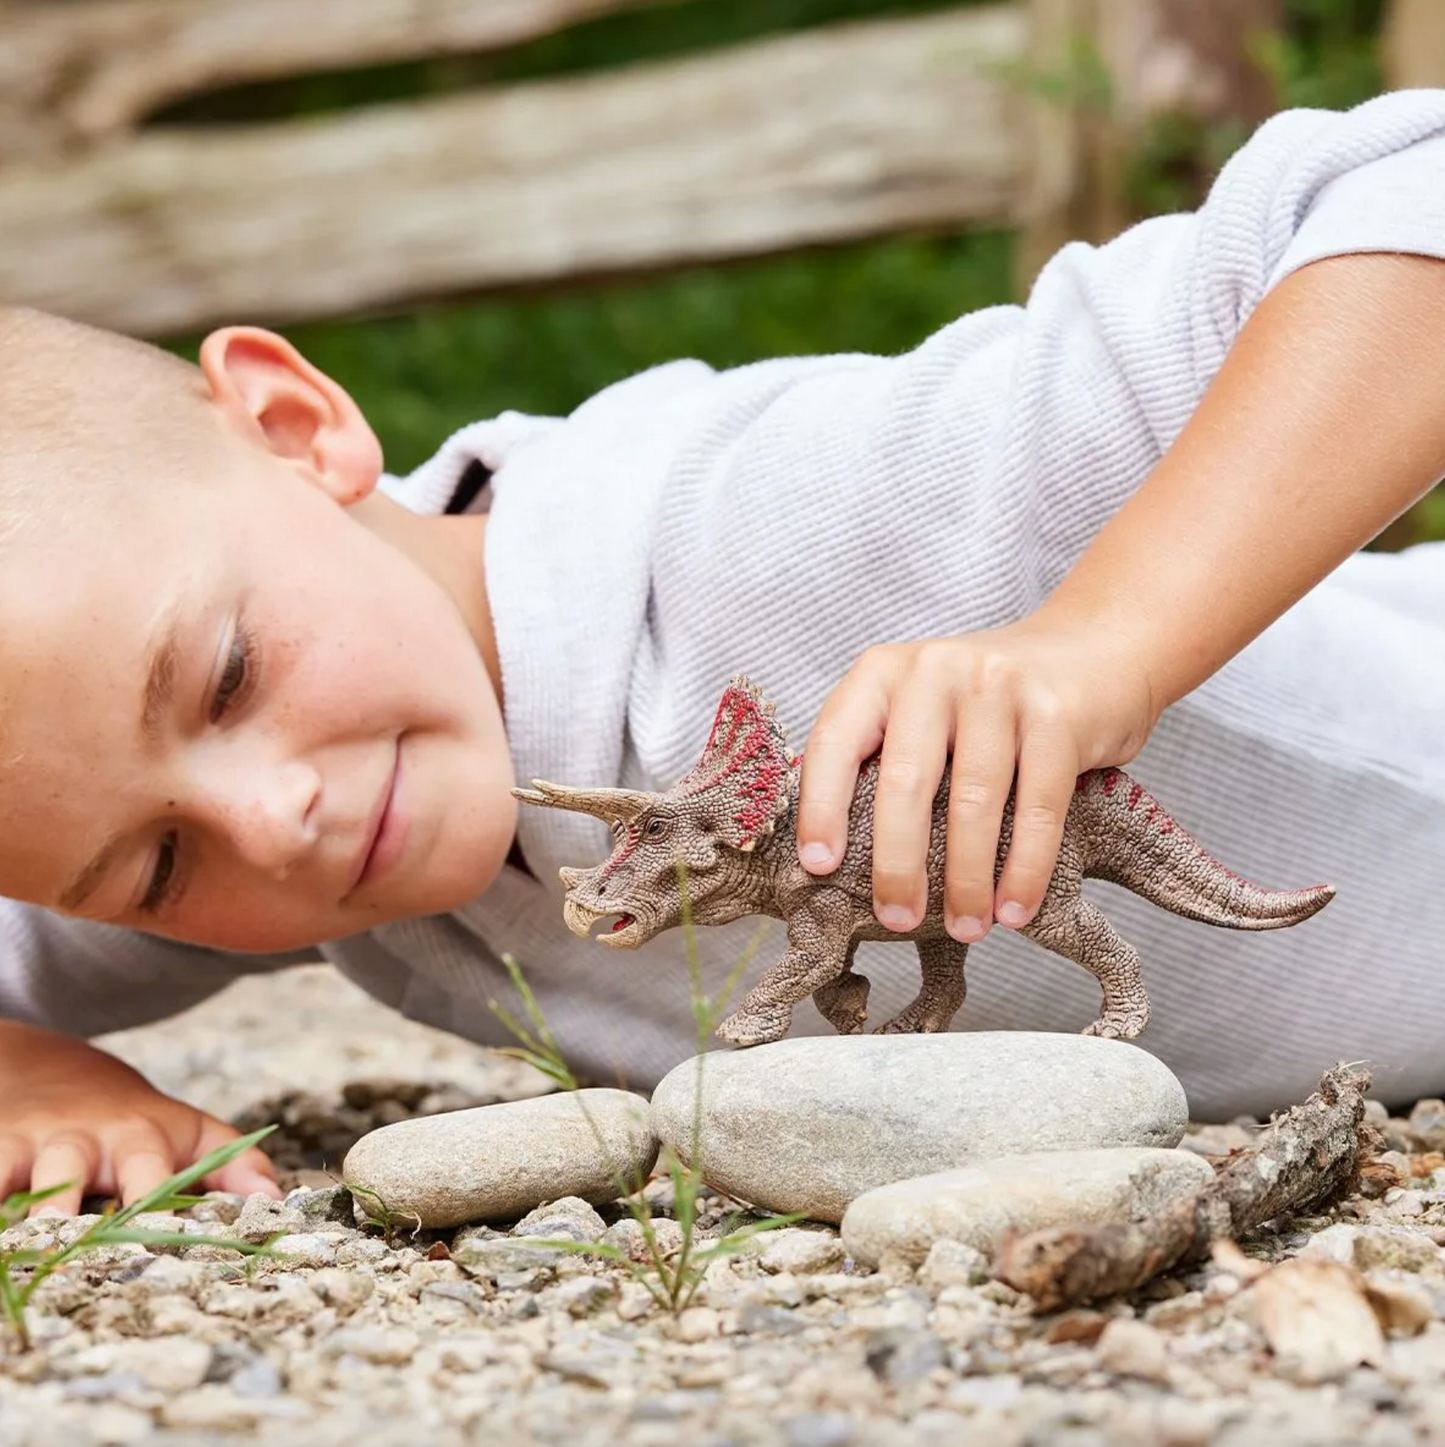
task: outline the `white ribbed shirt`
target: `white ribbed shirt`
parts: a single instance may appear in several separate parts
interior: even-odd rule
[[[1253,308],[1280,278],[1317,259],[1359,251],[1400,251],[1445,258],[1445,91],[1386,95],[1349,113],[1289,112],[1266,123],[1226,166],[1199,212],[1145,221],[1102,248],[1069,245],[1044,268],[1026,304],[966,314],[905,355],[789,358],[718,372],[697,361],[666,365],[603,390],[564,420],[507,415],[463,429],[391,493],[419,512],[442,512],[470,463],[488,466],[486,563],[516,775],[578,785],[668,786],[695,761],[728,676],[746,671],[772,696],[799,746],[830,689],[867,645],[1001,625],[1036,608],[1179,433]],[[1336,882],[1339,897],[1316,919],[1276,934],[1241,934],[1180,920],[1109,884],[1088,889],[1142,956],[1154,1019],[1140,1041],[1178,1072],[1199,1119],[1268,1110],[1303,1096],[1337,1059],[1370,1060],[1387,1101],[1445,1090],[1445,544],[1352,558],[1206,684],[1168,711],[1130,771],[1223,862],[1272,888]],[[487,1043],[507,1043],[486,1002],[509,993],[500,954],[519,958],[573,1066],[596,1078],[646,1086],[694,1049],[683,934],[674,930],[634,953],[614,954],[565,930],[556,869],[602,859],[607,831],[586,817],[522,808],[518,841],[534,877],[509,866],[485,894],[453,914],[407,920],[319,948],[344,974],[399,1011]],[[240,974],[291,962],[210,952],[0,901],[0,1013],[92,1034],[177,1012]],[[998,929],[969,953],[969,996],[955,1027],[1079,1030],[1095,1016],[1098,985],[1079,967]],[[752,978],[783,949],[782,925],[753,919],[697,933],[704,975],[713,989],[762,927]],[[870,1016],[883,1021],[915,994],[919,973],[909,944],[864,945],[856,967],[874,981]],[[794,1031],[828,1029],[805,1002]]]

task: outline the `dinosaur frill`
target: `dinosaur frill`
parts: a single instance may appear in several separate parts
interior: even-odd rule
[[[669,792],[680,797],[706,795],[716,806],[720,822],[719,838],[725,843],[746,852],[771,834],[791,803],[795,782],[785,731],[776,718],[774,705],[744,676],[733,677],[722,698],[699,764]]]

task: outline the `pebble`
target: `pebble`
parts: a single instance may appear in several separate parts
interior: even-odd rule
[[[842,1219],[842,1242],[856,1262],[873,1267],[890,1251],[915,1264],[924,1262],[936,1242],[946,1239],[963,1243],[991,1258],[999,1238],[1007,1231],[1138,1220],[1157,1212],[1177,1197],[1193,1193],[1213,1179],[1214,1171],[1202,1157],[1187,1151],[1136,1146],[1073,1151],[1052,1151],[1013,1156],[878,1187],[855,1198]]]
[[[758,1264],[766,1271],[809,1274],[833,1271],[844,1262],[846,1251],[841,1241],[833,1232],[790,1228],[782,1228],[761,1233],[756,1239],[763,1245]]]
[[[1187,1122],[1186,1097],[1178,1081],[1156,1057],[1130,1044],[1080,1035],[1028,1032],[950,1032],[930,1035],[797,1037],[746,1050],[711,1052],[703,1059],[701,1165],[713,1186],[761,1207],[837,1223],[850,1201],[873,1187],[1016,1153],[1122,1145],[1172,1147],[1182,1138]],[[694,1059],[678,1066],[659,1083],[651,1101],[657,1137],[690,1160],[698,1067]]]
[[[722,1328],[719,1314],[715,1309],[701,1306],[686,1307],[679,1315],[676,1322],[675,1333],[678,1340],[685,1343],[697,1343],[717,1336]]]
[[[982,1284],[991,1277],[988,1257],[979,1250],[949,1236],[933,1241],[919,1271],[919,1282],[930,1291],[938,1292],[950,1286],[974,1286]]]
[[[590,1204],[576,1197],[566,1197],[541,1205],[517,1222],[510,1233],[513,1237],[542,1237],[572,1241],[578,1243],[590,1243],[598,1241],[607,1229],[606,1224]]]
[[[390,1328],[378,1326],[345,1327],[335,1332],[326,1343],[327,1354],[333,1356],[350,1355],[377,1365],[403,1365],[413,1358],[421,1341],[417,1332],[408,1328]]]
[[[307,1224],[300,1212],[257,1191],[247,1198],[231,1230],[236,1239],[253,1244],[260,1244],[277,1235],[302,1234]]]
[[[354,1198],[345,1186],[338,1185],[317,1189],[298,1188],[286,1197],[284,1204],[287,1208],[297,1211],[305,1225],[313,1230],[318,1227],[339,1226],[350,1229],[356,1225]]]
[[[1427,1098],[1419,1101],[1414,1105],[1408,1118],[1409,1127],[1425,1151],[1445,1151],[1445,1102],[1438,1098]]]
[[[1440,1266],[1443,1259],[1441,1250],[1428,1236],[1407,1227],[1389,1226],[1362,1226],[1337,1222],[1311,1237],[1299,1254],[1304,1258],[1336,1261],[1363,1269],[1387,1269],[1417,1272]]]
[[[1095,1349],[1097,1363],[1101,1369],[1116,1374],[1167,1385],[1170,1377],[1170,1359],[1165,1338],[1158,1329],[1144,1322],[1127,1318],[1116,1318],[1108,1322],[1098,1339]]]
[[[844,1415],[832,1413],[817,1413],[797,1416],[783,1421],[780,1425],[787,1447],[846,1447],[855,1440],[855,1425]]]
[[[617,1198],[616,1178],[632,1181],[647,1176],[658,1152],[644,1097],[616,1089],[586,1089],[402,1121],[368,1133],[348,1153],[342,1166],[345,1183],[374,1192],[394,1216],[430,1228],[445,1228],[473,1221],[513,1220],[543,1203],[571,1196],[595,1204]]]
[[[86,1348],[65,1359],[63,1369],[67,1375],[133,1376],[150,1389],[167,1392],[180,1392],[200,1385],[207,1377],[212,1361],[213,1347],[202,1342],[171,1338],[153,1340],[135,1340],[105,1343]]]
[[[576,1318],[589,1316],[616,1301],[616,1290],[610,1282],[594,1277],[578,1277],[561,1283],[547,1292],[545,1301],[541,1304],[548,1308],[561,1310]]]
[[[278,1256],[289,1258],[287,1264],[323,1267],[334,1265],[336,1260],[337,1238],[333,1236],[307,1233],[283,1235],[273,1242],[271,1248]]]
[[[865,1361],[877,1377],[896,1387],[918,1380],[937,1368],[946,1366],[947,1354],[943,1342],[931,1332],[916,1327],[888,1326],[870,1333],[864,1347]]]

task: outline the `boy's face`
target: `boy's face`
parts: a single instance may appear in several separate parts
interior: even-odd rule
[[[481,543],[476,520],[406,520],[392,538],[387,504],[378,498],[344,507],[329,479],[311,480],[310,463],[253,450],[198,483],[117,489],[76,524],[43,519],[6,543],[0,588],[0,894],[212,946],[267,951],[309,945],[405,916],[451,909],[484,889],[500,868],[514,832],[513,781],[498,701],[469,623],[423,546],[408,543],[416,528],[469,524],[454,536]]]

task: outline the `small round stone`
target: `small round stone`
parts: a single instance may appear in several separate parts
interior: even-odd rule
[[[345,1184],[374,1194],[360,1197],[366,1210],[377,1211],[377,1199],[397,1222],[432,1229],[490,1220],[515,1220],[544,1202],[571,1196],[594,1204],[612,1200],[650,1172],[657,1153],[645,1098],[619,1089],[585,1089],[401,1121],[371,1132],[354,1145],[342,1165]]]
[[[1031,1032],[955,1032],[929,1035],[800,1037],[741,1051],[708,1053],[702,1062],[701,1168],[709,1183],[754,1205],[837,1223],[851,1199],[874,1187],[1010,1154],[1121,1145],[1172,1147],[1182,1138],[1187,1122],[1187,1102],[1181,1084],[1158,1058],[1130,1044],[1079,1035]],[[690,1161],[698,1061],[680,1064],[659,1083],[652,1098],[653,1126],[660,1139]]]
[[[1126,1223],[1153,1216],[1181,1196],[1197,1193],[1215,1174],[1203,1158],[1183,1150],[1121,1147],[1078,1151],[1052,1151],[1006,1158],[881,1186],[856,1198],[844,1214],[841,1231],[844,1246],[859,1264],[874,1266],[890,1251],[915,1264],[927,1260],[938,1242],[954,1241],[992,1258],[1001,1235],[1012,1230],[1028,1231],[1085,1224]]]

